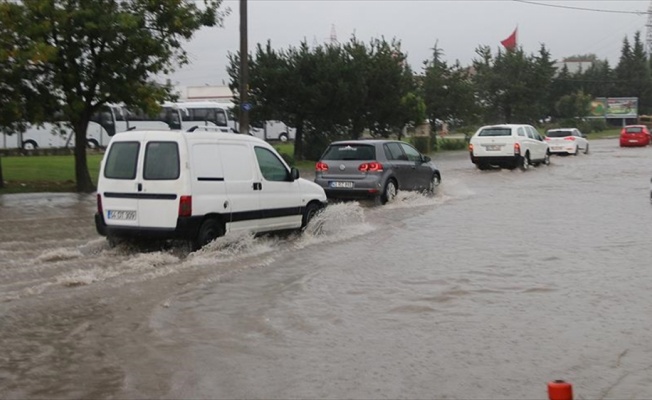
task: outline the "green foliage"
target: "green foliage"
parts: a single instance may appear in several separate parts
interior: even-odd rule
[[[463,150],[467,149],[468,145],[468,141],[461,139],[449,139],[441,138],[437,141],[438,145],[438,150]]]
[[[420,152],[424,154],[429,154],[431,151],[431,138],[428,136],[416,136],[412,138],[412,142],[415,148]]]
[[[560,98],[555,105],[556,113],[559,117],[564,118],[585,117],[589,112],[591,99],[591,96],[584,94],[580,89],[580,91],[565,95]]]
[[[550,108],[549,92],[552,79],[555,73],[552,61],[546,48],[542,45],[537,55],[526,55],[521,48],[505,52],[500,51],[494,57],[488,47],[481,47],[476,51],[480,58],[475,59],[473,63],[476,73],[473,79],[480,101],[483,106],[484,120],[490,122],[515,122],[530,123],[539,120]]]
[[[587,132],[581,131],[584,133],[598,132],[602,132],[608,129],[608,127],[605,120],[601,118],[593,118],[587,120],[590,130],[585,131]]]

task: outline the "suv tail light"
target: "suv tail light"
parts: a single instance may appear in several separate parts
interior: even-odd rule
[[[573,136],[568,136],[563,138],[565,139],[564,140],[570,141],[574,141],[577,139]]]
[[[192,214],[192,196],[181,196],[180,198],[178,214],[179,217],[190,217]]]
[[[514,143],[514,154],[516,155],[520,155],[521,151],[520,144],[518,143]]]
[[[328,171],[328,165],[325,163],[320,161],[318,162],[317,162],[315,167],[316,171],[321,172]]]
[[[358,168],[359,171],[364,172],[382,172],[383,168],[382,164],[376,161],[372,161],[374,162],[365,163],[361,164]]]

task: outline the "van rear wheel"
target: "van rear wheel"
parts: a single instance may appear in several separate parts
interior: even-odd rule
[[[197,250],[201,248],[219,237],[223,236],[225,232],[223,225],[217,220],[212,218],[204,221],[201,226],[194,242],[193,243],[193,250]]]

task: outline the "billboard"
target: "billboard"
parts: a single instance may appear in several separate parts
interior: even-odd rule
[[[591,101],[589,115],[589,117],[620,118],[637,118],[638,114],[638,97],[611,97],[609,98],[597,98]]]

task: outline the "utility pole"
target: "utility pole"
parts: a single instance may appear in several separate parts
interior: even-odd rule
[[[652,54],[652,1],[651,1],[648,8],[648,17],[646,25],[647,30],[646,31],[646,38],[645,49],[649,58]]]
[[[248,77],[248,39],[247,16],[247,0],[240,0],[240,78],[239,91],[240,99],[239,122],[239,133],[248,134],[249,130],[249,111],[251,106],[248,99],[248,90],[249,86]]]

